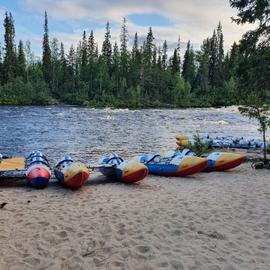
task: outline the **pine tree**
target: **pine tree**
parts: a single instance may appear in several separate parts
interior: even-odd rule
[[[105,59],[106,63],[107,63],[108,67],[110,67],[112,60],[112,48],[110,40],[111,36],[110,31],[110,27],[109,22],[107,22],[106,27],[105,38],[103,42],[102,49],[102,55]]]
[[[16,62],[15,45],[14,41],[15,35],[15,31],[13,18],[11,13],[8,14],[6,11],[5,15],[4,24],[5,33],[4,34],[5,48],[4,46],[5,51],[4,60],[4,77],[3,79],[4,83],[11,81],[15,76],[16,70]]]
[[[18,47],[18,51],[17,68],[17,76],[19,76],[23,78],[25,78],[26,70],[26,60],[24,50],[23,42],[20,39]]]
[[[49,41],[48,26],[48,22],[47,13],[45,10],[45,18],[44,27],[43,46],[42,65],[43,75],[46,82],[50,85],[51,83],[51,78],[52,74],[51,69],[51,51]]]

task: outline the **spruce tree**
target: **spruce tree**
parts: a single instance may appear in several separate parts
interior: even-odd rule
[[[140,82],[141,63],[141,55],[139,47],[138,38],[138,36],[137,31],[134,36],[134,40],[132,49],[130,63],[130,67],[129,76],[130,84],[134,86],[138,85]]]
[[[43,48],[42,61],[42,65],[43,75],[46,82],[50,85],[51,85],[51,74],[52,76],[51,67],[51,51],[49,42],[48,23],[47,13],[45,10],[45,18],[44,27],[43,44]]]
[[[157,51],[158,57],[157,62],[157,66],[161,71],[162,67],[162,54],[160,46],[158,48],[158,53]]]
[[[197,54],[197,61],[199,65],[194,88],[196,92],[201,96],[207,97],[209,90],[209,68],[211,45],[211,38],[206,38],[208,39],[204,40],[200,50]]]
[[[127,22],[125,17],[124,16],[121,30],[120,40],[121,42],[120,52],[121,50],[121,55],[123,58],[123,56],[127,55],[128,36],[128,32],[126,22]]]
[[[51,51],[51,83],[52,93],[54,96],[55,97],[59,97],[59,85],[61,68],[60,64],[60,60],[59,43],[57,38],[53,38],[50,45]]]
[[[152,61],[152,56],[154,45],[154,38],[151,26],[149,29],[148,35],[147,33],[146,41],[144,45],[144,63],[149,66],[151,65]]]
[[[108,21],[106,25],[105,38],[103,42],[102,49],[102,55],[104,58],[108,66],[109,67],[110,67],[112,60],[112,48],[110,40],[111,36],[110,31],[110,26]]]
[[[93,59],[95,56],[95,52],[96,50],[95,45],[95,41],[93,31],[92,29],[89,37],[88,40],[88,57],[89,61]]]
[[[218,49],[218,83],[217,81],[218,86],[222,86],[224,79],[224,40],[223,35],[221,22],[220,21],[217,27],[217,31]]]
[[[87,81],[87,70],[88,58],[88,54],[87,50],[88,50],[86,35],[86,31],[83,32],[83,33],[81,49],[81,72],[80,76],[82,81]]]
[[[62,87],[67,79],[67,62],[65,54],[64,44],[61,41],[60,48],[60,84]]]
[[[0,44],[0,87],[3,81],[3,63],[2,54],[2,50],[1,41]]]
[[[179,50],[175,49],[171,60],[170,63],[171,63],[170,65],[170,69],[172,73],[172,74],[176,75],[174,74],[180,74],[180,59],[178,53],[178,51]]]
[[[5,29],[4,37],[4,41],[5,43],[4,48],[5,52],[4,59],[4,75],[3,82],[5,83],[10,81],[15,77],[16,69],[16,64],[15,45],[14,41],[15,35],[15,31],[13,18],[11,13],[8,14],[6,11],[5,15],[4,24],[4,31]]]
[[[119,88],[120,73],[119,75],[121,60],[119,49],[116,41],[114,44],[113,50],[112,63],[112,74],[115,84],[115,91],[114,89],[113,93],[116,98],[120,93]]]
[[[211,87],[215,87],[218,86],[219,80],[219,59],[218,50],[219,52],[218,43],[218,39],[216,34],[216,30],[214,30],[213,35],[211,39],[210,53],[209,64],[209,82]]]
[[[177,54],[179,65],[179,72],[181,72],[181,42],[180,35],[178,36],[177,49]]]
[[[17,69],[17,76],[19,76],[23,78],[25,78],[26,70],[26,61],[24,49],[23,43],[20,39],[18,47]]]
[[[162,68],[165,70],[167,66],[167,55],[168,47],[166,39],[163,44],[163,48],[162,63]]]
[[[195,57],[193,49],[191,47],[190,41],[188,41],[187,46],[186,53],[185,51],[183,66],[182,75],[185,80],[192,86],[194,82],[196,75],[195,65],[195,61],[194,57]]]
[[[75,90],[75,78],[76,60],[76,55],[75,50],[73,45],[70,46],[69,52],[67,56],[67,67],[68,87],[68,91],[70,92],[74,92]]]
[[[132,50],[132,58],[134,61],[135,57],[136,59],[139,53],[138,42],[138,36],[136,31],[134,38],[134,40]]]
[[[126,78],[127,77],[128,69],[128,52],[127,48],[128,44],[128,32],[126,22],[126,18],[123,18],[123,21],[121,31],[120,39],[121,43],[120,47],[121,57],[121,75]]]

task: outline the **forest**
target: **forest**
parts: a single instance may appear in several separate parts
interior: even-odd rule
[[[230,0],[231,7],[238,9],[238,16],[232,20],[238,24],[259,22],[258,27],[254,30],[247,32],[238,43],[234,43],[228,51],[224,51],[224,38],[222,30],[222,24],[218,23],[211,37],[206,37],[202,44],[200,50],[194,50],[191,41],[187,42],[186,48],[181,48],[180,38],[176,37],[178,44],[173,53],[169,53],[167,41],[163,42],[162,46],[157,45],[154,30],[150,26],[144,41],[136,32],[133,38],[129,36],[126,19],[123,18],[119,42],[112,43],[109,21],[106,25],[102,47],[98,49],[93,30],[89,33],[83,32],[81,39],[77,44],[67,48],[56,38],[50,38],[48,17],[46,11],[44,18],[44,29],[42,49],[42,58],[38,61],[32,51],[30,41],[15,43],[15,33],[14,18],[10,12],[6,12],[3,19],[4,36],[0,38],[0,105],[34,105],[65,104],[98,107],[150,108],[154,107],[173,108],[202,107],[236,105],[243,103],[247,97],[254,95],[264,102],[270,102],[270,22],[269,15],[270,5],[268,0],[256,1]]]

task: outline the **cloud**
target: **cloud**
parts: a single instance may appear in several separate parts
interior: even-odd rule
[[[225,42],[225,47],[229,48],[234,41],[238,41],[245,32],[251,28],[251,25],[239,26],[231,22],[231,17],[236,15],[236,11],[229,7],[229,0],[166,0],[139,0],[135,1],[125,0],[98,0],[94,1],[84,0],[45,0],[41,1],[31,0],[24,0],[24,7],[28,12],[32,11],[43,16],[44,10],[47,10],[49,17],[56,21],[64,22],[73,25],[73,29],[70,33],[56,32],[53,31],[53,25],[51,28],[51,35],[56,36],[68,46],[77,43],[80,38],[84,29],[88,30],[95,29],[95,36],[101,48],[104,35],[105,22],[110,20],[112,27],[111,31],[113,40],[119,40],[121,21],[122,18],[134,14],[156,14],[168,19],[173,24],[169,26],[155,26],[153,29],[154,33],[157,38],[157,43],[161,43],[166,39],[169,44],[175,44],[180,34],[182,41],[186,43],[190,39],[196,49],[203,40],[212,34],[213,30],[217,25],[220,20],[222,24]],[[136,31],[140,36],[146,36],[148,28],[138,25],[131,21],[128,21],[128,30],[132,39]]]

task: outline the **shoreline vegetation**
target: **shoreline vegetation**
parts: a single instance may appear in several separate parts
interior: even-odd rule
[[[112,44],[109,21],[107,23],[102,48],[98,48],[93,31],[89,33],[83,32],[81,41],[65,50],[63,43],[56,38],[50,38],[47,13],[45,12],[42,59],[35,57],[31,49],[31,42],[19,41],[18,47],[15,43],[15,29],[13,17],[11,13],[6,12],[4,18],[4,35],[0,51],[0,105],[50,105],[63,104],[93,107],[135,108],[179,108],[202,107],[217,107],[243,104],[247,97],[254,94],[264,102],[270,102],[270,90],[269,83],[270,71],[267,67],[270,62],[270,48],[269,43],[259,43],[263,38],[261,33],[255,38],[250,38],[252,31],[248,32],[238,44],[234,43],[228,52],[224,52],[224,40],[221,23],[219,23],[212,36],[205,39],[202,44],[200,50],[195,51],[190,40],[184,46],[179,37],[172,54],[166,40],[160,45],[150,26],[146,36],[139,36],[135,33],[133,42],[128,33],[127,20],[123,19],[119,43]],[[237,1],[230,1],[231,5],[237,8]],[[268,34],[265,38],[269,40]]]

